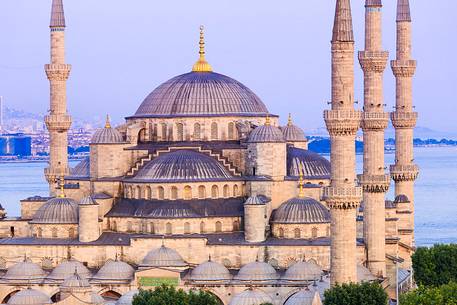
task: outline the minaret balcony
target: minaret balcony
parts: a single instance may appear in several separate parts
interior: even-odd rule
[[[389,55],[389,52],[385,51],[359,51],[358,56],[359,62],[364,72],[370,72],[383,73],[386,67]]]
[[[385,112],[363,112],[362,116],[361,127],[364,130],[368,130],[381,131],[387,128],[389,120],[389,113]]]
[[[69,76],[71,69],[71,65],[67,64],[46,64],[45,67],[45,71],[47,76],[49,80],[62,81],[66,81],[69,77]]]
[[[325,110],[324,113],[324,119],[326,123],[327,129],[330,135],[334,136],[355,135],[360,126],[361,119],[362,115],[361,111],[353,110]]]
[[[417,179],[419,172],[419,167],[415,164],[396,164],[390,166],[390,174],[393,180],[397,182],[406,181],[414,181]]]
[[[341,208],[344,209],[357,208],[362,200],[362,187],[352,186],[343,187],[337,186],[330,186],[323,189],[323,199],[328,203],[329,208],[333,208],[337,209]]]
[[[416,112],[395,111],[395,112],[390,113],[392,124],[395,128],[403,129],[407,129],[414,128],[416,125],[418,117],[418,113]]]
[[[60,114],[56,115],[49,115],[45,116],[45,122],[47,127],[49,131],[53,131],[64,132],[71,128],[72,121],[71,116],[64,114]]]
[[[391,67],[395,77],[412,77],[415,73],[417,65],[417,61],[413,60],[392,60],[391,63]]]
[[[360,184],[365,192],[376,193],[383,193],[387,192],[390,186],[390,176],[386,174],[382,175],[381,175],[360,174],[362,175],[358,175],[358,179]]]
[[[59,168],[57,169],[48,167],[44,169],[44,174],[47,182],[50,183],[55,183],[64,176],[68,176],[70,173],[70,169],[68,168]]]

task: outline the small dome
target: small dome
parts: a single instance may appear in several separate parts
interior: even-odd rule
[[[58,265],[53,270],[47,278],[48,280],[62,281],[74,275],[75,271],[82,277],[87,278],[91,278],[91,273],[88,268],[78,261],[74,260],[67,260],[69,261],[64,261]]]
[[[48,296],[42,292],[34,289],[29,288],[18,292],[12,296],[9,300],[7,304],[12,305],[38,305],[51,304],[52,302]]]
[[[286,142],[306,142],[307,140],[304,131],[299,127],[293,124],[290,115],[289,116],[288,124],[286,126],[282,127],[281,128],[284,138]]]
[[[284,138],[281,130],[277,127],[271,125],[267,123],[266,125],[263,125],[256,128],[250,133],[248,140],[249,143],[282,143],[284,142]]]
[[[21,281],[25,282],[32,281],[40,281],[45,278],[46,274],[40,266],[36,264],[26,260],[26,261],[18,263],[10,267],[5,274],[2,279],[9,281]]]
[[[100,269],[93,278],[93,280],[105,280],[103,281],[114,280],[116,281],[121,280],[131,280],[133,277],[135,272],[134,268],[127,263],[121,261],[115,260],[117,261],[108,260]]]
[[[377,280],[377,278],[371,273],[369,269],[362,265],[357,265],[357,276],[358,282],[369,282]]]
[[[404,194],[400,194],[395,197],[394,203],[398,204],[399,203],[410,203],[410,202],[409,198],[405,195]]]
[[[327,159],[320,155],[316,153],[311,151],[293,147],[287,147],[287,176],[298,177],[301,171],[304,177],[310,179],[330,179],[331,169],[331,164]]]
[[[250,196],[245,202],[244,205],[264,205],[270,201],[268,198],[262,195],[252,195],[254,196]]]
[[[135,295],[139,293],[139,291],[137,290],[131,290],[123,295],[117,300],[116,305],[132,305],[133,299]]]
[[[191,150],[178,150],[162,154],[152,160],[139,170],[134,179],[135,180],[161,182],[169,182],[170,180],[179,181],[207,181],[228,180],[232,178],[232,176],[222,164],[208,155]]]
[[[90,175],[90,157],[86,157],[78,163],[75,167],[70,170],[70,176],[75,177],[89,177]]]
[[[143,267],[183,267],[187,266],[183,259],[179,253],[173,249],[163,246],[159,247],[161,248],[155,249],[150,251],[143,260],[140,266]]]
[[[272,299],[264,292],[260,290],[256,289],[249,289],[245,291],[234,296],[230,302],[229,305],[260,305],[264,303],[271,303]]]
[[[116,129],[111,127],[108,116],[107,120],[104,128],[100,129],[97,130],[93,136],[91,140],[91,144],[115,144],[124,143],[124,141],[123,137],[120,132]]]
[[[290,281],[312,281],[320,279],[323,272],[322,268],[318,265],[312,262],[307,262],[301,261],[296,263],[289,267],[282,278],[283,280]]]
[[[64,281],[61,286],[62,289],[72,290],[76,290],[82,288],[87,288],[91,287],[88,280],[86,278],[82,277],[76,272],[74,272],[74,274],[66,279]]]
[[[79,204],[82,205],[98,205],[98,204],[94,199],[92,196],[87,196],[85,197],[81,200]]]
[[[230,280],[231,276],[229,271],[226,267],[219,263],[210,260],[199,265],[194,269],[192,270],[191,274],[190,279],[194,281],[223,281]]]
[[[260,262],[256,261],[256,262],[249,263],[242,267],[234,278],[235,280],[244,281],[271,281],[278,280],[279,276],[274,268],[269,264],[264,262]]]
[[[304,289],[292,295],[284,304],[285,305],[307,305],[322,304],[320,296],[318,292],[314,290],[312,290]]]
[[[50,224],[77,224],[79,218],[78,205],[73,199],[67,198],[56,197],[49,200],[42,206],[36,212],[31,223]]]
[[[293,198],[289,200],[282,204],[279,208],[275,210],[272,220],[273,223],[292,224],[326,223],[330,223],[330,214],[328,210],[324,205],[317,201],[311,198],[306,197],[304,198]]]

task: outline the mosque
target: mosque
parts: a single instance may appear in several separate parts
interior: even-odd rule
[[[275,305],[321,305],[324,291],[336,283],[378,281],[393,299],[397,298],[396,288],[407,289],[412,283],[410,257],[414,250],[414,183],[419,169],[413,162],[413,131],[417,118],[412,105],[412,80],[417,62],[411,59],[411,18],[408,0],[397,0],[397,59],[390,61],[397,87],[395,112],[384,112],[382,81],[389,55],[382,47],[382,0],[366,0],[365,49],[357,54],[364,73],[364,101],[362,111],[354,109],[354,44],[350,0],[337,0],[331,47],[332,61],[331,109],[324,112],[324,118],[331,140],[331,162],[309,149],[305,133],[289,119],[287,125],[281,126],[277,115],[271,114],[260,98],[247,87],[233,78],[214,72],[205,58],[204,32],[201,27],[199,57],[190,72],[172,78],[152,91],[123,125],[112,127],[108,118],[105,127],[95,132],[90,145],[90,155],[73,168],[68,167],[67,134],[72,122],[67,110],[66,83],[72,67],[65,61],[65,20],[62,0],[53,0],[51,19],[51,63],[44,66],[50,85],[50,110],[45,120],[50,136],[50,162],[44,173],[50,188],[50,197],[35,196],[21,201],[21,217],[9,218],[1,209],[0,232],[0,302],[6,304],[130,304],[138,290],[151,288],[166,283],[185,289],[203,289],[217,297],[221,305],[259,305],[266,302]],[[384,161],[384,131],[390,119],[396,130],[396,159],[387,174]],[[356,176],[354,141],[359,128],[364,132],[364,172]],[[392,179],[396,185],[394,201],[385,200]]]

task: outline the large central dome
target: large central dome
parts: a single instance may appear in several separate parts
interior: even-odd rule
[[[212,72],[190,72],[173,78],[164,83],[157,88],[145,99],[136,112],[134,117],[167,117],[212,116],[267,116],[268,110],[259,97],[243,84],[227,76]]]

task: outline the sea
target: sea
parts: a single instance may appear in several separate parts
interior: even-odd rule
[[[415,187],[416,212],[415,217],[415,227],[416,245],[421,246],[430,246],[437,243],[457,243],[457,147],[449,146],[445,147],[421,147],[415,148],[415,161],[420,167],[420,174]],[[42,162],[19,163],[0,163],[0,202],[7,211],[8,216],[20,216],[20,200],[35,195],[47,196],[48,192],[48,187],[43,175],[46,163]],[[386,153],[386,165],[393,163],[394,153]],[[357,169],[360,174],[362,166],[362,155],[357,155]],[[393,199],[393,184],[386,199]],[[75,165],[74,161],[71,166]]]

